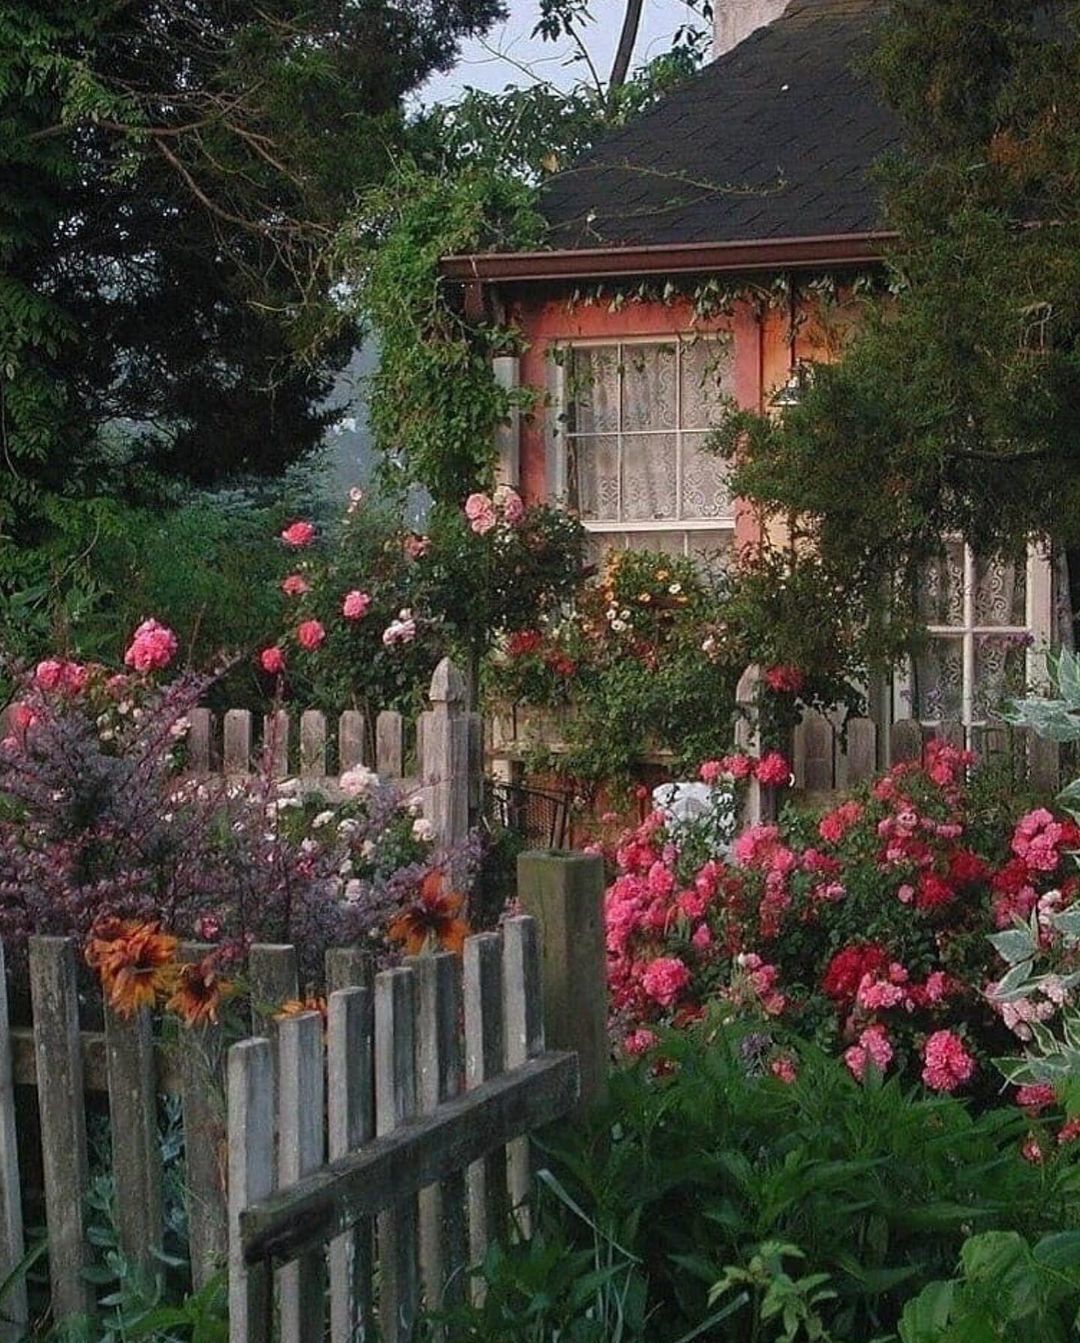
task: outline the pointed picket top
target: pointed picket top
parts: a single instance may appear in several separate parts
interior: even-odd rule
[[[737,684],[735,695],[735,703],[741,707],[751,707],[756,705],[761,679],[761,670],[758,664],[752,663],[744,670]]]
[[[465,699],[465,683],[461,673],[449,657],[444,657],[437,666],[432,678],[429,696],[432,703],[462,703]]]

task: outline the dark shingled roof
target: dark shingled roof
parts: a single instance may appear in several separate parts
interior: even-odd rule
[[[877,193],[867,176],[868,167],[899,140],[898,124],[853,65],[870,45],[887,0],[792,0],[782,16],[729,51],[622,130],[607,137],[578,164],[550,180],[543,193],[543,210],[551,225],[550,245],[563,248],[719,242],[871,232],[882,227]]]

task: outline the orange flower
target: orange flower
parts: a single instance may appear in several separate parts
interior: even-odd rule
[[[197,963],[189,963],[178,967],[174,990],[166,1005],[167,1009],[179,1017],[188,1028],[205,1023],[217,1024],[218,1010],[224,998],[232,992],[232,984],[221,979],[209,958]]]
[[[87,952],[87,961],[99,972],[104,990],[113,1008],[122,1016],[130,1016],[143,1007],[154,1005],[159,993],[170,990],[175,971],[174,964],[177,938],[160,932],[159,924],[126,922],[110,918],[99,922],[95,927]]]
[[[422,882],[417,900],[406,908],[388,927],[387,936],[392,941],[403,943],[406,954],[417,954],[433,945],[460,954],[470,930],[467,922],[459,916],[464,899],[461,893],[443,893],[444,875],[436,870],[428,874]]]
[[[296,1017],[309,1012],[318,1012],[326,1020],[328,1016],[328,1006],[327,999],[308,990],[304,998],[285,1000],[275,1015],[275,1019],[286,1019]]]

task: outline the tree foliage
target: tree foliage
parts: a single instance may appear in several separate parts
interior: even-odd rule
[[[241,471],[274,472],[315,445],[323,425],[315,407],[355,333],[339,318],[335,340],[315,351],[315,332],[325,336],[332,280],[330,241],[359,189],[381,179],[404,135],[403,95],[452,60],[459,37],[482,29],[503,12],[501,0],[240,0],[145,0],[120,6],[109,0],[59,0],[55,5],[0,3],[0,380],[2,449],[6,468],[0,483],[0,530],[30,536],[28,508],[42,491],[144,493],[152,474],[208,484]]]
[[[949,532],[963,535],[983,549],[1012,549],[1036,535],[1074,543],[1080,530],[1080,126],[1080,5],[1059,4],[1051,15],[1033,0],[897,0],[870,66],[904,126],[906,149],[880,169],[888,223],[899,235],[889,264],[892,298],[869,314],[840,362],[817,368],[803,401],[780,421],[741,414],[728,420],[719,446],[737,462],[735,489],[779,515],[791,516],[817,548],[828,580],[899,635],[916,614],[920,566]]]

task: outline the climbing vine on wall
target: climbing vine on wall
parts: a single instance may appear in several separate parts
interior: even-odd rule
[[[342,242],[342,271],[379,346],[380,362],[371,387],[370,420],[388,484],[402,489],[417,483],[427,488],[437,505],[455,505],[472,491],[490,487],[494,471],[496,431],[516,406],[524,408],[532,400],[529,391],[501,388],[493,373],[492,358],[520,351],[520,334],[491,316],[467,317],[461,285],[447,285],[440,275],[439,260],[446,255],[539,246],[543,224],[534,207],[535,191],[520,182],[480,169],[447,175],[427,173],[412,162],[401,164],[387,185],[368,195]]]

